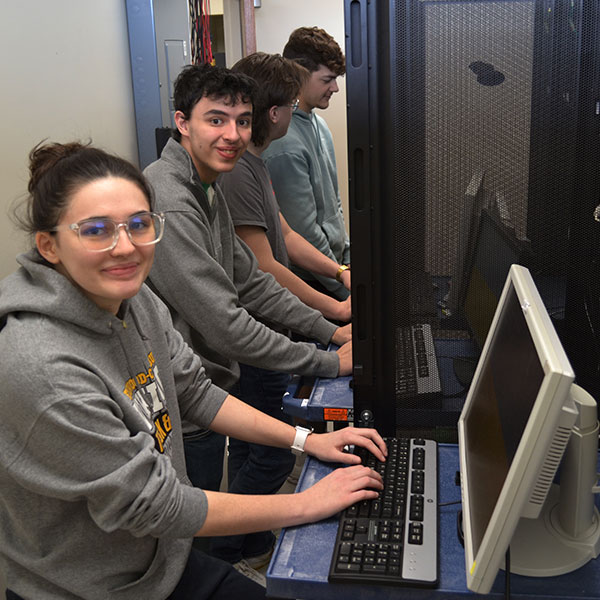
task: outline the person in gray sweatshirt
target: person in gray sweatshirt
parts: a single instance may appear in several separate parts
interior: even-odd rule
[[[250,408],[209,381],[200,360],[173,326],[168,309],[143,283],[151,267],[154,251],[163,234],[166,216],[153,212],[150,189],[138,170],[127,162],[89,146],[73,143],[39,145],[30,155],[29,203],[22,222],[35,239],[35,248],[18,257],[19,269],[0,283],[0,505],[0,566],[7,579],[7,598],[21,600],[132,600],[265,598],[265,590],[222,561],[191,548],[193,537],[247,532],[297,524],[327,517],[358,500],[375,497],[382,481],[371,469],[357,464],[337,470],[306,491],[288,496],[235,496],[191,487],[185,471],[181,419],[253,442],[289,447],[293,444],[322,459],[351,464],[360,460],[342,451],[346,444],[362,445],[384,460],[385,444],[375,430],[346,429],[327,434],[313,434],[299,440],[294,428]]]
[[[164,241],[157,249],[154,265],[149,276],[149,284],[170,309],[175,326],[194,350],[200,355],[209,376],[220,387],[238,393],[242,400],[279,419],[291,422],[281,409],[289,373],[333,377],[351,373],[351,326],[337,327],[276,282],[272,276],[259,270],[254,254],[236,235],[227,205],[216,182],[218,174],[231,170],[245,151],[250,141],[255,82],[246,75],[207,65],[192,65],[183,69],[174,85],[174,138],[169,139],[158,160],[143,171],[155,191],[156,208],[168,217]],[[224,441],[184,422],[186,460],[190,480],[200,488],[218,489],[223,461]],[[261,455],[237,470],[249,473],[238,489],[239,493],[272,493],[279,488],[293,467],[293,458],[289,453],[270,449],[256,449]],[[248,560],[266,560],[274,542],[273,536],[267,531],[260,539],[248,539],[243,548],[227,557],[233,564]],[[317,342],[343,344],[337,352],[327,352],[310,343],[292,342],[284,330],[291,330]],[[283,374],[273,386],[273,377],[257,369]],[[240,375],[239,363],[245,364],[239,388],[233,388]]]

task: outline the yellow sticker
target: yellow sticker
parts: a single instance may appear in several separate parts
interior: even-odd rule
[[[472,576],[475,569],[476,565],[476,561],[474,561],[470,570],[470,573]]]

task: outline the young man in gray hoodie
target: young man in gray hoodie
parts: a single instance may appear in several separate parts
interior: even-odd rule
[[[351,373],[350,327],[338,328],[276,283],[272,276],[259,271],[253,253],[236,237],[227,206],[215,181],[220,173],[231,170],[248,145],[251,134],[252,103],[256,83],[244,75],[221,68],[201,65],[186,67],[176,81],[174,94],[176,131],[165,147],[159,160],[149,166],[144,173],[154,189],[156,210],[165,214],[169,223],[149,277],[149,284],[169,306],[175,326],[201,358],[208,374],[219,387],[230,390],[240,375],[238,361],[252,367],[294,373],[333,377]],[[224,441],[214,434],[188,427],[184,423],[186,458],[190,480],[199,487],[212,490],[220,484]],[[270,455],[270,471],[254,469],[253,493],[270,493],[281,484],[294,464],[289,451],[274,450],[276,456]],[[280,330],[289,329],[325,344],[333,342],[342,346],[337,352],[323,352],[310,343],[297,343],[263,323],[268,323]],[[271,550],[252,545],[243,549],[243,558],[254,558]],[[279,398],[270,398],[272,414],[284,419]],[[264,390],[236,391],[243,399],[263,397]]]

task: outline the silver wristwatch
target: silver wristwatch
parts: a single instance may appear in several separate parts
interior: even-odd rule
[[[313,428],[309,429],[301,426],[296,426],[296,432],[295,436],[294,441],[291,447],[291,451],[296,455],[301,455],[304,453],[304,449],[307,437],[313,432]]]

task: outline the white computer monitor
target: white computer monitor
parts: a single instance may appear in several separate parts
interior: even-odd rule
[[[598,554],[600,544],[598,511],[593,507],[598,440],[597,408],[593,399],[574,384],[574,374],[531,276],[526,268],[514,264],[510,270],[458,424],[463,520],[467,588],[479,593],[488,593],[504,561],[507,549],[511,551],[511,572],[535,576],[556,575],[574,570]],[[570,459],[565,456],[560,475],[560,487],[552,483],[568,443]]]

